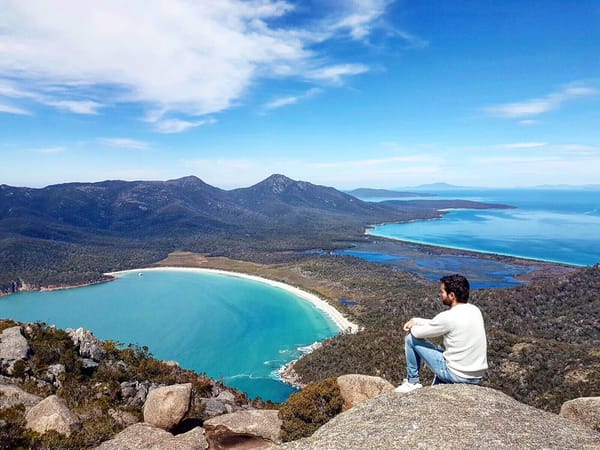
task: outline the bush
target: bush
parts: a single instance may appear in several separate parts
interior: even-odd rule
[[[279,412],[279,416],[282,420],[281,439],[286,442],[310,436],[320,427],[342,411],[343,399],[336,378],[328,378],[309,385],[301,391],[292,395],[282,407]]]
[[[25,407],[21,404],[17,405],[3,408],[0,408],[0,449],[6,449],[17,448],[25,445],[25,442],[21,435],[25,429]]]

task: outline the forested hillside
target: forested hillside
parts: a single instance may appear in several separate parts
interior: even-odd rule
[[[82,284],[102,280],[104,272],[143,266],[163,258],[171,251],[185,250],[257,261],[277,261],[284,252],[314,248],[336,248],[346,245],[339,242],[360,238],[367,225],[385,221],[400,221],[440,216],[434,208],[404,206],[400,207],[364,202],[332,188],[290,179],[282,175],[273,175],[254,186],[227,191],[209,185],[194,176],[166,181],[106,181],[98,183],[72,183],[49,186],[41,189],[0,186],[0,292],[10,292],[25,288]]]
[[[562,278],[537,281],[528,286],[508,289],[480,290],[473,292],[471,301],[482,309],[488,331],[490,369],[484,384],[501,390],[519,400],[537,407],[556,412],[564,401],[581,396],[594,396],[600,389],[600,319],[597,313],[600,309],[600,265],[584,268]],[[304,383],[352,372],[381,376],[398,385],[406,377],[405,370],[402,324],[412,317],[431,317],[445,309],[437,297],[438,284],[424,285],[405,273],[359,261],[351,261],[347,258],[328,258],[300,263],[298,269],[308,277],[335,280],[338,291],[358,305],[345,308],[348,314],[365,326],[365,331],[355,335],[344,334],[326,341],[321,348],[300,360],[294,366]],[[424,381],[431,382],[431,376]]]

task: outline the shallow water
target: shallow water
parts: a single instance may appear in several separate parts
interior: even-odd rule
[[[252,398],[257,396],[277,402],[284,401],[295,389],[279,380],[276,369],[303,354],[300,348],[335,335],[339,331],[331,320],[311,304],[280,288],[238,277],[198,272],[168,271],[149,271],[140,276],[136,273],[125,274],[115,281],[86,287],[48,292],[27,292],[0,298],[0,317],[26,322],[41,321],[63,328],[85,327],[101,339],[148,346],[152,354],[159,359],[176,360],[182,367],[205,373],[247,393]]]
[[[463,199],[512,205],[517,209],[463,210],[449,211],[442,219],[395,224],[377,225],[367,232],[372,235],[432,245],[578,265],[591,265],[600,262],[600,191],[583,190],[510,189],[496,190],[462,190],[439,191],[437,199]]]

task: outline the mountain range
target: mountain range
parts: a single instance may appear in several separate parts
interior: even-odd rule
[[[167,181],[107,181],[95,183],[73,183],[54,185],[40,189],[0,186],[0,234],[18,234],[39,238],[77,240],[79,235],[91,232],[126,237],[158,236],[163,234],[216,233],[244,234],[277,229],[298,228],[319,229],[328,225],[357,221],[367,223],[385,220],[400,220],[402,216],[396,208],[360,201],[354,197],[331,188],[293,180],[281,175],[273,175],[251,187],[227,191],[212,186],[193,176]]]
[[[226,191],[212,186],[193,176],[167,181],[106,181],[95,183],[71,183],[54,185],[38,189],[0,185],[0,293],[44,287],[82,284],[102,280],[105,272],[149,265],[176,250],[186,250],[217,256],[226,256],[253,261],[274,262],[312,248],[337,248],[344,241],[361,238],[366,227],[374,223],[399,221],[435,215],[434,209],[408,208],[365,202],[332,188],[295,180],[276,174],[250,187]]]

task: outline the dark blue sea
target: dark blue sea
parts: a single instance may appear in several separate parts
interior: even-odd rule
[[[454,189],[426,192],[438,195],[434,199],[462,199],[511,205],[516,209],[452,210],[447,212],[442,219],[396,224],[378,225],[367,231],[371,235],[431,245],[584,266],[600,263],[600,190],[572,189]],[[368,201],[380,201],[384,199],[361,198]]]

